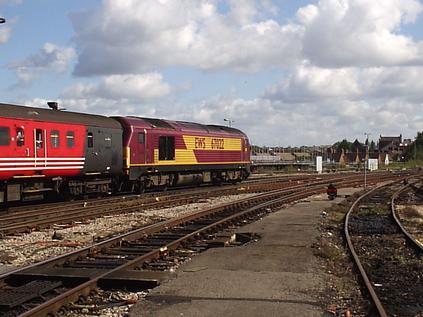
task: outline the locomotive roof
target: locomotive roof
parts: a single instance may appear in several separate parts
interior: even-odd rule
[[[46,121],[66,123],[79,124],[91,126],[96,126],[100,127],[121,129],[120,123],[111,118],[104,116],[57,110],[54,110],[32,107],[4,104],[0,103],[0,117],[27,119],[38,121]]]
[[[151,128],[155,128],[170,129],[178,131],[202,132],[209,133],[232,134],[246,136],[243,132],[235,128],[217,125],[206,125],[192,122],[180,121],[175,121],[153,118],[149,118],[132,116],[122,118],[126,119],[130,125],[136,125],[140,123],[144,123]]]

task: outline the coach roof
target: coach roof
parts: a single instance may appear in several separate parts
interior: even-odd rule
[[[99,127],[121,129],[121,125],[116,120],[104,116],[57,110],[53,110],[33,107],[21,106],[0,103],[0,117],[27,119],[37,121],[58,122],[63,123],[80,124],[90,126],[95,126]]]

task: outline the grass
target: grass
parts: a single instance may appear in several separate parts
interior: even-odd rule
[[[388,212],[386,208],[387,207],[362,207],[357,214],[360,216],[368,216],[379,215],[383,215],[387,213]]]
[[[383,169],[383,168],[388,169],[406,168],[408,169],[410,168],[423,167],[423,161],[421,160],[409,160],[411,161],[403,162],[393,162],[388,165],[381,165],[380,168]]]

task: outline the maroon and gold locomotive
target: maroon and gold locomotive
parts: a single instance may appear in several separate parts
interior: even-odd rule
[[[7,204],[7,202],[38,199],[50,194],[60,194],[64,196],[81,196],[95,193],[102,194],[125,190],[140,192],[147,188],[156,187],[166,187],[204,183],[236,182],[247,178],[250,170],[250,148],[247,136],[237,129],[221,126],[208,125],[186,122],[134,117],[110,117],[4,104],[0,104],[0,203]]]

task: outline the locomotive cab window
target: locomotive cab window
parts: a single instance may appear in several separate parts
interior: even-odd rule
[[[88,132],[87,137],[87,147],[89,148],[93,148],[94,144],[93,132],[92,134],[92,132]]]
[[[159,160],[174,160],[175,158],[175,137],[171,136],[160,136],[159,139]]]
[[[67,145],[67,147],[74,147],[75,144],[74,133],[73,131],[68,131],[66,135]]]
[[[17,129],[16,127],[16,145],[19,147],[24,146],[24,129],[22,127],[18,127]]]
[[[58,148],[60,144],[59,141],[59,131],[56,130],[52,130],[50,134],[50,138],[51,146],[54,148]]]
[[[36,149],[42,149],[43,147],[43,130],[41,129],[36,129],[35,132],[35,137]]]
[[[0,127],[0,146],[8,146],[10,143],[10,128],[8,127]]]
[[[138,133],[138,143],[141,144],[145,144],[145,134],[143,131],[142,133]]]

